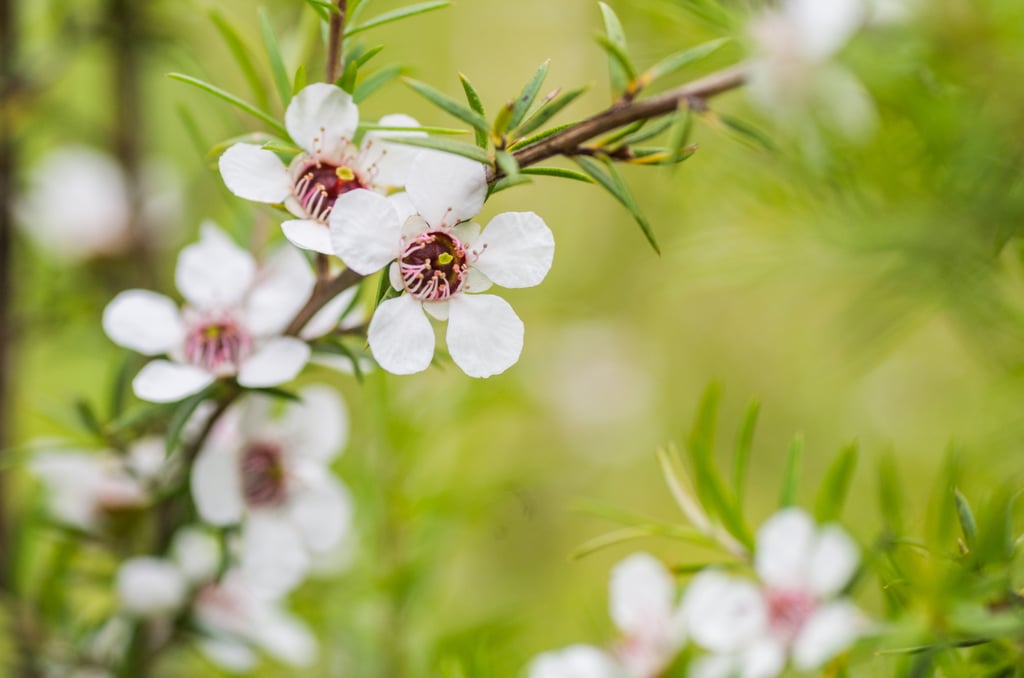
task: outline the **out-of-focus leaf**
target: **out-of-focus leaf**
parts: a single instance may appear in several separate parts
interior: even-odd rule
[[[476,146],[436,137],[393,137],[388,139],[388,143],[397,143],[436,150],[462,156],[486,165],[491,165],[491,157],[483,150]]]
[[[625,64],[629,64],[628,51],[626,37],[620,21],[612,8],[603,2],[599,3],[604,22],[606,34],[606,43],[602,40],[602,47],[606,44],[615,45],[618,51],[624,58]],[[609,73],[611,86],[614,98],[619,96],[626,92],[630,82],[630,76],[622,58],[609,52]]]
[[[254,65],[254,59],[252,53],[245,43],[241,35],[224,17],[220,12],[213,10],[210,14],[210,18],[224,40],[252,90],[258,106],[265,108],[269,105],[266,89],[262,80]]]
[[[307,82],[307,76],[306,69],[304,64],[300,64],[295,73],[293,80],[293,91],[298,92],[306,86]]]
[[[165,450],[168,457],[173,453],[181,440],[184,429],[190,418],[202,402],[210,397],[218,385],[216,383],[189,397],[177,405],[170,420],[165,440]]]
[[[569,179],[586,183],[593,183],[593,179],[583,173],[568,169],[553,167],[528,167],[520,170],[521,174],[529,175],[548,176]]]
[[[281,153],[292,156],[296,155],[302,152],[300,148],[294,144],[277,139],[272,139],[265,142],[260,146],[264,149],[277,153]]]
[[[686,146],[689,140],[692,129],[692,112],[688,107],[683,110],[678,110],[671,118],[674,124],[670,138],[668,148],[671,161],[678,162],[693,154],[691,149],[688,154]]]
[[[623,46],[620,45],[605,36],[598,36],[597,40],[599,45],[608,55],[611,66],[610,69],[621,71],[624,75],[624,86],[621,90],[616,88],[615,91],[621,91],[633,93],[637,82],[637,72]]]
[[[660,119],[640,121],[624,128],[609,136],[601,139],[597,144],[603,147],[612,147],[616,148],[640,143],[654,138],[670,128],[675,122],[673,116],[664,116]]]
[[[676,4],[703,20],[721,28],[731,29],[735,28],[736,18],[727,10],[725,5],[718,0],[676,0]]]
[[[306,0],[313,10],[317,12],[321,19],[326,22],[330,21],[330,15],[338,12],[338,8],[336,4],[327,0]]]
[[[207,152],[208,144],[204,139],[197,123],[194,117],[186,106],[180,104],[176,109],[177,114],[193,146],[201,158],[205,158]]]
[[[497,151],[495,155],[496,163],[506,177],[513,178],[518,177],[520,172],[519,166],[514,157],[509,151]]]
[[[844,448],[831,464],[819,489],[815,504],[815,514],[818,522],[828,522],[836,520],[839,516],[845,502],[856,466],[858,451],[856,444],[851,444]]]
[[[730,41],[727,37],[710,41],[666,57],[649,68],[639,77],[639,87],[646,87],[657,80],[672,74],[689,65],[696,63],[710,55]]]
[[[169,73],[168,77],[191,85],[209,93],[260,119],[280,134],[287,138],[288,134],[283,124],[266,112],[216,86],[187,75],[178,73]]]
[[[401,73],[401,66],[397,65],[392,65],[380,69],[365,77],[354,89],[352,96],[354,102],[358,104],[367,99],[370,95],[395,78]]]
[[[583,86],[563,93],[543,102],[515,131],[518,136],[527,135],[545,124],[558,113],[587,90],[589,86]]]
[[[746,479],[755,431],[760,410],[760,402],[754,401],[748,407],[736,441],[733,470],[733,490],[737,506],[742,507],[745,493],[745,487]]]
[[[485,135],[489,133],[489,127],[484,117],[478,113],[462,105],[446,95],[424,83],[405,77],[405,82],[414,90],[443,110],[453,116],[472,126],[476,130],[482,131]]]
[[[581,169],[603,187],[627,209],[640,227],[645,237],[656,253],[660,254],[660,249],[649,223],[622,179],[610,161],[601,162],[586,156],[574,156],[573,160],[579,165]]]
[[[784,508],[796,505],[798,497],[800,464],[804,445],[803,436],[798,434],[793,440],[789,448],[785,462],[780,497],[780,507]]]
[[[105,438],[103,427],[92,406],[86,399],[77,399],[74,404],[74,408],[80,422],[86,431],[101,439]]]
[[[594,538],[584,543],[572,553],[571,558],[577,560],[603,549],[629,541],[644,538],[660,536],[706,547],[712,547],[716,546],[715,542],[707,536],[700,532],[691,528],[652,524],[650,525],[640,525],[622,528]]]
[[[484,107],[477,91],[465,74],[459,71],[458,76],[463,87],[467,101],[471,109],[486,121],[486,115]],[[488,137],[486,131],[474,127],[475,139],[476,145],[482,148],[487,149]]]
[[[879,500],[882,516],[889,531],[894,534],[903,534],[903,493],[901,477],[894,455],[889,451],[882,455],[879,461],[878,470],[879,488]]]
[[[736,134],[741,139],[757,147],[770,151],[776,150],[774,144],[766,134],[752,125],[735,117],[720,114],[716,114],[716,118],[727,128]]]
[[[351,93],[354,91],[359,69],[359,61],[356,59],[348,59],[345,63],[341,74],[336,81],[337,86],[347,92]]]
[[[347,19],[348,23],[357,23],[367,7],[371,4],[373,0],[350,0],[349,5],[349,11]]]
[[[976,542],[978,529],[976,520],[973,511],[967,498],[955,487],[953,493],[958,520],[961,528],[965,543],[968,548],[972,548]]]
[[[324,340],[313,344],[311,348],[315,352],[341,356],[347,359],[350,363],[352,367],[354,376],[361,384],[365,376],[358,356],[347,346],[341,340]],[[382,277],[386,279],[386,275]]]
[[[360,68],[367,63],[384,49],[384,45],[378,45],[361,52],[358,56],[354,57]]]
[[[349,36],[390,23],[447,7],[451,4],[450,0],[436,0],[438,1],[425,2],[411,5],[381,14],[360,24],[350,23],[345,30],[345,35]]]
[[[248,392],[252,393],[265,395],[272,398],[297,403],[302,402],[302,397],[298,394],[288,390],[278,387],[260,387],[247,389]]]
[[[239,135],[220,141],[209,149],[206,154],[207,159],[215,159],[221,155],[226,149],[237,143],[243,143],[256,144],[265,147],[277,143],[282,144],[285,149],[295,148],[287,142],[286,142],[266,133],[260,132],[248,133]]]
[[[263,40],[270,64],[273,77],[282,105],[287,106],[292,96],[291,82],[270,20],[264,9],[259,9],[259,15]]]
[[[520,140],[510,145],[507,149],[513,151],[532,145],[554,135],[561,131],[570,127],[576,123],[565,123]]]
[[[128,353],[120,364],[111,384],[110,395],[108,399],[108,417],[110,421],[117,418],[123,413],[126,399],[131,389],[131,382],[138,365],[138,359],[135,355]]]
[[[519,96],[515,100],[506,129],[514,129],[522,122],[526,114],[534,102],[547,75],[550,61],[545,60],[524,87]]]

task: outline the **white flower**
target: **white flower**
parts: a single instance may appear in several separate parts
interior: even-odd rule
[[[148,505],[152,488],[158,484],[165,469],[164,444],[160,438],[143,438],[131,446],[125,458],[111,451],[88,452],[76,450],[42,452],[30,464],[30,470],[41,479],[47,487],[48,510],[57,521],[90,532],[101,530],[108,518],[118,513],[138,510]]]
[[[440,320],[448,319],[447,342],[453,361],[469,376],[486,377],[502,372],[517,361],[523,345],[523,323],[508,304],[498,296],[465,294],[484,291],[493,283],[514,289],[539,285],[551,267],[554,249],[553,235],[542,219],[532,212],[503,213],[495,217],[481,234],[479,225],[464,221],[476,215],[484,204],[487,186],[483,165],[457,156],[430,152],[419,154],[411,166],[405,193],[388,198],[368,191],[356,190],[339,197],[329,222],[336,254],[352,269],[367,276],[389,265],[390,285],[406,294],[383,302],[372,316],[367,337],[375,359],[385,370],[402,375],[426,370],[433,358],[435,336],[426,312]]]
[[[298,619],[281,609],[276,598],[268,597],[262,587],[253,584],[241,571],[228,571],[219,583],[206,586],[199,591],[193,606],[193,615],[198,626],[207,635],[199,643],[200,649],[215,663],[232,672],[247,672],[253,669],[256,663],[255,649],[263,650],[282,662],[299,667],[309,666],[316,658],[317,651],[316,640],[308,628]]]
[[[273,152],[251,144],[235,144],[220,157],[219,164],[222,177],[231,192],[244,199],[273,204],[283,203],[298,218],[281,224],[285,236],[298,247],[328,254],[334,254],[326,225],[336,199],[343,194],[356,189],[384,190],[405,185],[405,172],[413,153],[410,148],[385,142],[384,138],[400,136],[425,136],[422,132],[371,131],[366,134],[361,149],[353,144],[359,120],[358,108],[349,94],[334,85],[318,83],[306,87],[295,95],[286,110],[285,121],[289,136],[304,150],[287,167]],[[417,121],[405,115],[389,115],[380,120],[381,126],[417,128]]]
[[[27,180],[27,190],[17,203],[19,222],[25,233],[45,251],[60,259],[74,261],[120,254],[131,244],[131,209],[124,172],[115,160],[101,151],[85,146],[66,146],[50,152],[34,167]],[[143,167],[141,182],[142,200],[140,225],[145,228],[147,239],[156,240],[174,224],[181,205],[180,183],[175,173],[166,165],[150,162]]]
[[[861,85],[847,70],[830,62],[831,58],[840,51],[866,20],[867,11],[863,0],[783,0],[780,10],[767,12],[753,22],[750,30],[756,54],[750,65],[748,92],[758,104],[799,128],[808,115],[814,115],[818,121],[854,139],[865,137],[876,123],[873,103]]]
[[[292,589],[308,572],[312,555],[327,552],[342,540],[349,529],[352,511],[350,497],[345,487],[332,475],[328,466],[346,442],[348,425],[344,404],[333,390],[322,386],[311,386],[300,390],[301,402],[287,403],[279,420],[271,416],[269,398],[253,397],[228,413],[216,427],[192,468],[191,483],[193,497],[201,519],[217,526],[242,523],[241,566],[253,582],[260,582],[276,594]]]
[[[528,678],[623,678],[622,668],[604,651],[587,645],[573,645],[563,649],[544,653],[536,657],[530,664],[528,670]]]
[[[121,565],[117,573],[115,587],[123,610],[134,616],[149,618],[169,615],[181,608],[185,601],[188,589],[188,583],[183,573],[175,564],[162,558],[150,557],[135,557],[127,560]]]
[[[864,617],[848,600],[836,598],[855,572],[859,559],[857,546],[838,526],[816,527],[811,517],[801,509],[789,508],[778,512],[762,526],[757,537],[755,567],[762,585],[709,569],[695,577],[687,592],[684,606],[692,640],[712,652],[711,656],[700,661],[693,673],[704,678],[739,675],[743,678],[771,678],[781,673],[789,658],[798,671],[814,670],[848,647],[863,631]]]
[[[300,338],[281,336],[288,323],[307,300],[314,285],[314,275],[300,253],[289,247],[279,250],[260,269],[250,254],[236,245],[215,226],[205,224],[200,241],[183,249],[178,259],[175,282],[188,304],[180,310],[169,297],[145,290],[129,290],[121,293],[104,309],[103,326],[109,337],[117,344],[151,356],[167,354],[171,360],[159,359],[149,362],[132,381],[136,396],[153,402],[173,402],[198,392],[220,377],[236,377],[239,384],[246,387],[270,387],[289,381],[299,373],[310,357],[310,347]],[[317,314],[300,335],[307,340],[334,327],[348,297],[339,296]]]

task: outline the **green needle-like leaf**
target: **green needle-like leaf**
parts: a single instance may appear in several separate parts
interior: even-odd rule
[[[486,113],[480,97],[477,91],[465,74],[459,72],[458,76],[462,85],[468,103],[471,109],[478,114],[486,121]],[[486,149],[488,144],[488,136],[485,130],[474,128],[476,146]]]
[[[293,81],[293,91],[298,92],[306,86],[307,82],[307,74],[304,64],[300,64],[296,71]]]
[[[401,66],[397,65],[392,65],[380,69],[365,77],[354,89],[352,93],[352,98],[355,103],[360,103],[370,96],[370,95],[401,74]]]
[[[387,139],[389,143],[397,143],[431,149],[458,155],[471,159],[486,165],[491,165],[492,161],[487,152],[477,146],[453,141],[445,138],[429,137],[395,137]]]
[[[856,444],[851,444],[842,450],[830,466],[818,493],[815,504],[815,514],[819,522],[828,522],[836,520],[839,516],[845,502],[856,466],[858,452]]]
[[[521,123],[529,109],[533,104],[547,75],[549,66],[549,60],[544,62],[526,84],[519,96],[515,101],[513,107],[506,129],[514,129]]]
[[[336,4],[327,0],[305,0],[317,13],[323,21],[328,22],[331,14],[337,13],[338,9]]]
[[[782,486],[780,497],[780,506],[784,508],[795,505],[798,497],[800,463],[802,455],[804,442],[802,435],[797,435],[792,442],[788,451],[784,467]]]
[[[271,23],[265,11],[261,9],[259,13],[262,36],[269,60],[274,81],[283,106],[287,106],[292,96],[291,82]]]
[[[418,93],[449,114],[472,126],[475,130],[482,131],[485,135],[489,133],[489,127],[484,117],[478,113],[464,106],[453,99],[424,83],[406,77],[405,82]]]
[[[345,30],[345,36],[354,35],[361,32],[390,23],[447,7],[451,4],[450,0],[439,0],[437,1],[420,3],[384,13],[368,20],[364,23],[356,25],[352,22]]]
[[[287,131],[283,124],[268,113],[230,93],[220,88],[188,75],[177,73],[169,73],[168,77],[191,85],[212,94],[263,121],[283,136],[288,137]]]
[[[638,86],[645,87],[659,79],[672,74],[685,67],[698,62],[712,54],[728,42],[728,37],[710,41],[697,46],[666,57],[649,68],[639,77]]]
[[[546,123],[555,115],[586,91],[589,87],[583,86],[561,94],[541,104],[515,131],[517,137],[529,134]]]
[[[660,250],[653,232],[652,228],[619,174],[614,168],[610,160],[606,159],[603,163],[587,156],[577,156],[572,159],[579,165],[581,169],[616,198],[630,213],[641,229],[644,235],[656,253],[660,254]]]
[[[602,1],[599,5],[602,13],[605,26],[607,44],[615,45],[619,55],[614,56],[609,52],[609,72],[613,98],[620,96],[628,90],[630,82],[629,69],[624,65],[629,63],[626,37],[620,21],[613,9]],[[603,40],[601,46],[605,46]]]
[[[568,169],[552,167],[528,167],[520,170],[521,174],[527,175],[548,176],[575,180],[586,183],[593,183],[593,179],[589,176],[583,173]]]
[[[186,399],[177,406],[171,418],[165,440],[165,450],[168,457],[173,453],[180,441],[185,427],[191,416],[203,401],[208,398],[219,385],[215,383]]]
[[[957,515],[962,531],[966,545],[970,548],[975,544],[977,536],[977,523],[970,505],[966,497],[958,489],[954,488],[954,496],[956,507]]]
[[[567,123],[548,129],[526,138],[521,139],[508,147],[508,150],[514,151],[536,143],[554,135],[561,131],[570,127],[576,123]]]
[[[736,442],[734,459],[733,476],[733,490],[738,506],[742,507],[745,493],[745,486],[747,474],[757,422],[760,410],[760,402],[754,401],[748,407]]]
[[[251,52],[238,31],[217,11],[210,12],[210,18],[221,35],[247,81],[259,106],[264,108],[269,105],[266,89],[262,80],[254,65],[254,59]]]
[[[510,152],[502,150],[496,152],[495,159],[497,165],[501,170],[505,176],[511,179],[515,179],[519,176],[520,172],[518,163],[514,157]]]

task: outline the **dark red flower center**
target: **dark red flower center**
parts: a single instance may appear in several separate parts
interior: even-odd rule
[[[240,461],[240,465],[243,495],[248,505],[255,507],[275,506],[283,503],[287,495],[287,476],[280,447],[267,442],[254,442],[243,450]]]
[[[250,354],[252,347],[252,341],[246,329],[230,318],[212,321],[199,323],[190,330],[186,337],[185,348],[185,359],[191,364],[221,375],[231,374],[237,371],[242,360]]]
[[[325,223],[337,198],[347,192],[365,187],[357,174],[348,166],[338,166],[320,161],[308,163],[298,174],[293,191],[295,197],[303,209],[311,218]]]
[[[769,623],[771,628],[785,638],[790,640],[794,638],[816,609],[817,603],[814,597],[809,593],[801,590],[769,590],[767,596]]]
[[[425,301],[435,301],[447,299],[462,289],[468,270],[466,248],[457,238],[443,231],[435,231],[420,234],[408,245],[399,260],[399,268],[403,285],[410,294]]]

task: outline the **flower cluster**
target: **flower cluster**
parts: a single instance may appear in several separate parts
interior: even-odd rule
[[[687,641],[705,651],[688,664],[688,675],[703,678],[775,678],[790,664],[801,671],[815,670],[849,647],[867,628],[864,615],[840,595],[854,574],[859,560],[858,549],[848,535],[835,525],[818,528],[802,509],[788,508],[771,517],[759,530],[753,564],[759,581],[755,582],[711,567],[696,574],[680,600],[672,576],[658,560],[647,554],[632,554],[613,569],[609,591],[611,617],[622,636],[610,651],[582,644],[538,656],[529,667],[530,678],[655,678],[673,665]]]

